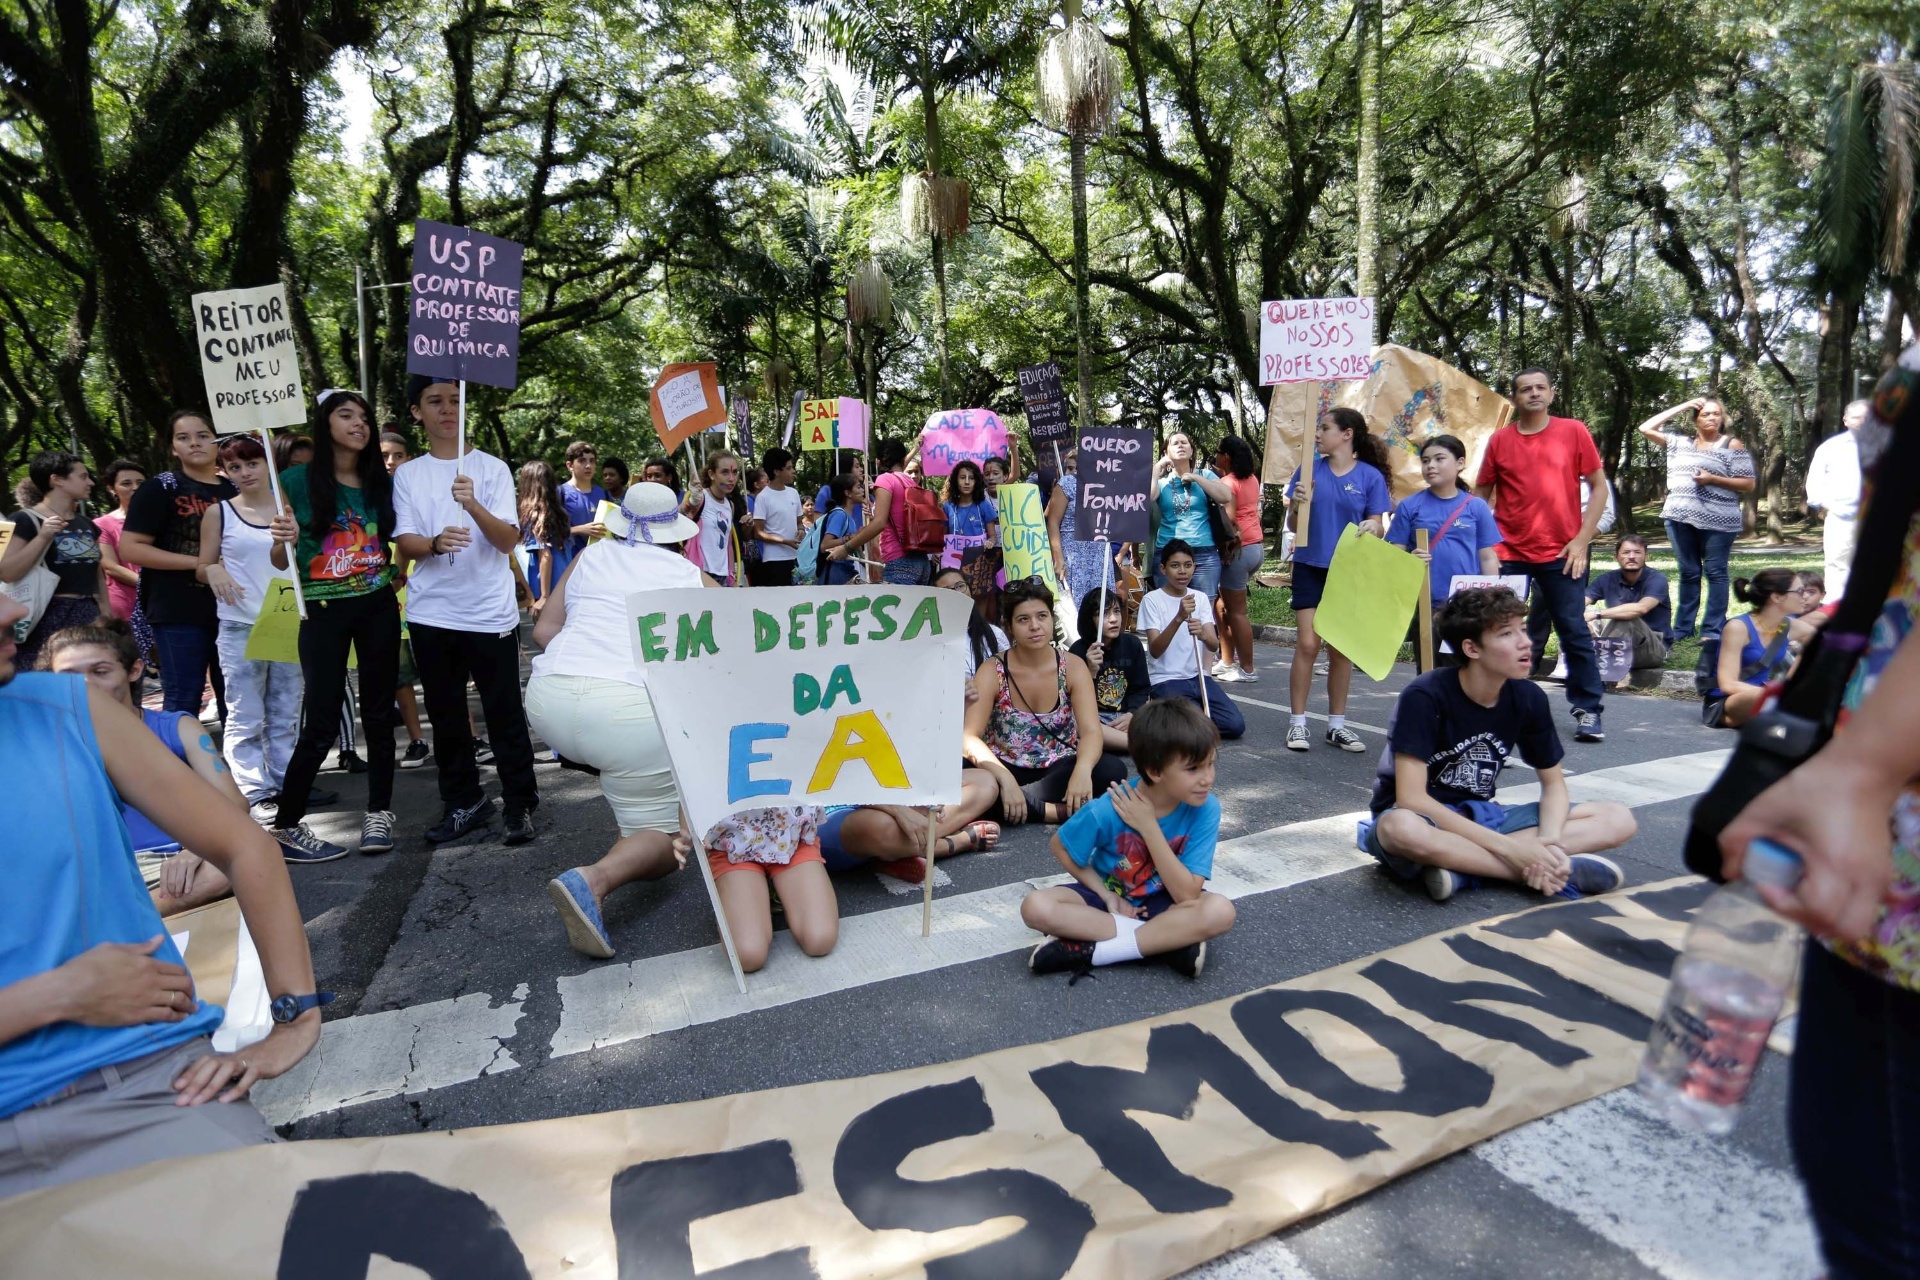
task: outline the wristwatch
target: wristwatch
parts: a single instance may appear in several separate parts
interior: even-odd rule
[[[296,996],[291,994],[282,995],[273,999],[270,1004],[270,1013],[275,1024],[290,1024],[308,1010],[326,1005],[334,1000],[336,994],[327,990],[313,994]]]

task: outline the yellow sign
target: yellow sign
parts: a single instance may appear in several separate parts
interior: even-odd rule
[[[243,656],[249,661],[299,662],[298,638],[301,622],[291,579],[275,577],[268,581],[266,597],[253,627]]]
[[[602,538],[609,536],[606,531],[614,518],[618,516],[621,509],[619,505],[609,500],[602,500],[597,506],[595,514],[595,522],[601,524],[603,531],[595,537]]]
[[[1348,525],[1337,544],[1328,572],[1324,595],[1313,621],[1320,638],[1349,658],[1374,681],[1384,680],[1389,673],[1408,634],[1409,624],[1424,588],[1424,565],[1417,557],[1376,537],[1361,535],[1356,526]]]
[[[1056,601],[1056,617],[1070,614],[1073,607],[1071,600],[1061,603],[1067,593],[1056,573],[1045,515],[1037,485],[1021,483],[998,486],[996,493],[1007,581],[1011,582],[1037,576],[1050,588]]]
[[[799,427],[801,451],[830,451],[837,447],[839,409],[839,397],[829,399],[811,400],[802,403]]]

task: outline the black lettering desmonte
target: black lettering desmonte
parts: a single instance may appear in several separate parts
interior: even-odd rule
[[[773,1140],[731,1150],[648,1162],[628,1167],[613,1178],[610,1205],[620,1280],[695,1280],[690,1234],[692,1222],[736,1209],[796,1195],[800,1189],[798,1171],[788,1142]],[[725,1268],[700,1273],[702,1280],[812,1280],[816,1275],[804,1248],[753,1258]]]
[[[498,1214],[479,1196],[406,1172],[380,1172],[311,1181],[297,1192],[283,1234],[276,1280],[337,1280],[341,1277],[364,1277],[375,1255],[417,1269],[434,1280],[530,1280],[524,1258]]]
[[[1483,1068],[1456,1055],[1416,1029],[1360,997],[1347,992],[1277,989],[1250,994],[1232,1008],[1235,1025],[1280,1076],[1333,1106],[1352,1112],[1387,1110],[1433,1117],[1484,1104],[1492,1096],[1493,1076]],[[1402,1072],[1403,1086],[1395,1091],[1363,1084],[1321,1053],[1309,1038],[1286,1021],[1286,1013],[1312,1009],[1345,1021],[1394,1054]]]

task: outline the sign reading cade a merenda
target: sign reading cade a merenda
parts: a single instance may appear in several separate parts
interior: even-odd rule
[[[629,600],[635,666],[643,672],[694,833],[702,836],[729,813],[779,806],[841,804],[936,805],[959,800],[966,632],[971,601],[964,594],[927,587],[764,588],[752,592],[687,589],[635,593]]]
[[[283,284],[277,283],[260,287],[195,294],[192,301],[197,340],[214,428],[221,434],[249,432],[305,423],[307,416],[293,331]]]
[[[408,332],[407,373],[506,388],[516,387],[524,249],[520,244],[470,229],[422,219],[415,222]]]

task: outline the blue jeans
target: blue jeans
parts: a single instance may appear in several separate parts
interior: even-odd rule
[[[898,559],[884,563],[882,571],[882,582],[892,585],[930,585],[933,577],[934,562],[932,557],[926,553],[907,552]]]
[[[160,664],[165,711],[185,713],[197,717],[201,712],[203,694],[210,677],[215,694],[219,716],[224,721],[227,715],[223,676],[217,658],[217,627],[169,625],[155,628],[155,651]]]
[[[1207,704],[1210,716],[1222,739],[1231,740],[1243,736],[1246,727],[1243,713],[1212,677],[1202,674],[1201,679],[1205,680]],[[1199,705],[1202,699],[1199,683],[1191,678],[1157,683],[1151,686],[1151,697],[1155,699],[1183,698]]]
[[[1584,617],[1586,574],[1571,578],[1564,573],[1564,559],[1543,563],[1501,561],[1501,574],[1528,576],[1534,598],[1543,603],[1568,665],[1567,699],[1574,709],[1598,713],[1602,707],[1602,687],[1591,630]]]
[[[1217,547],[1209,546],[1194,548],[1195,572],[1189,586],[1211,601],[1217,598],[1222,569],[1221,558]],[[1153,586],[1164,586],[1166,581],[1158,566],[1158,548],[1156,548],[1152,576]]]
[[[1700,622],[1698,633],[1703,637],[1717,637],[1721,632],[1726,618],[1729,595],[1729,555],[1736,533],[1705,530],[1669,519],[1664,522],[1678,561],[1680,580],[1678,599],[1674,614],[1673,633],[1676,640],[1694,636],[1696,619]],[[1700,585],[1703,572],[1707,583],[1705,618],[1699,619]]]
[[[1885,982],[1836,957],[1816,940],[1807,946],[1802,983],[1801,1012],[1791,1070],[1788,1126],[1797,1165],[1806,1187],[1816,1229],[1832,1280],[1905,1277],[1920,1273],[1920,994]]]

